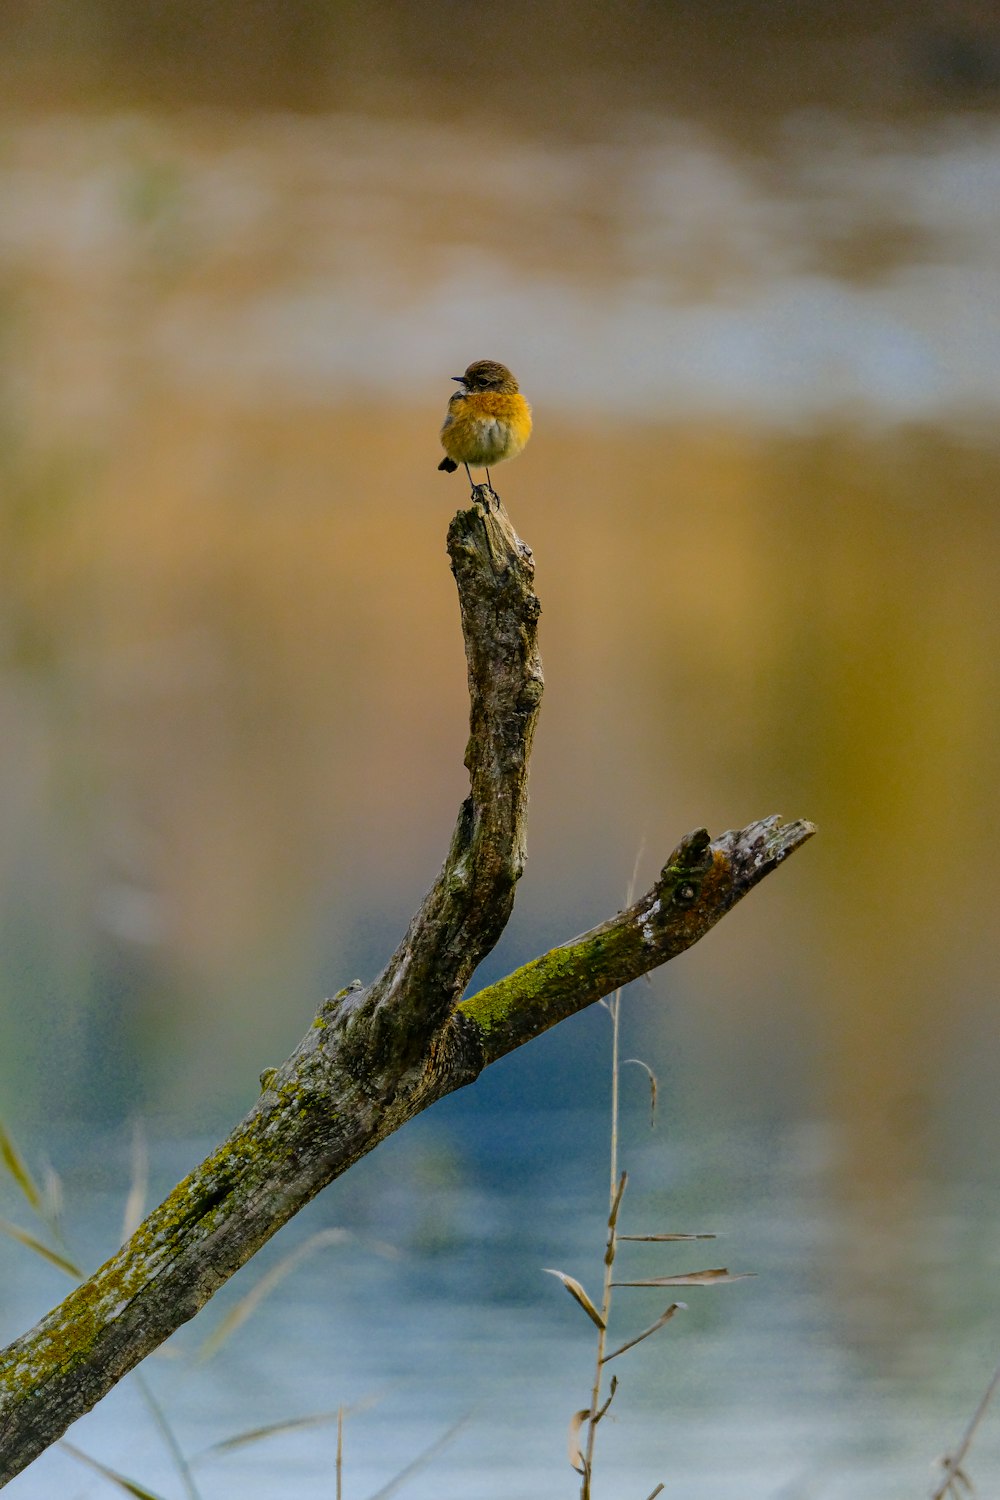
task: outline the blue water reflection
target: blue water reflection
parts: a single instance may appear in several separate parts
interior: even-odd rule
[[[596,1110],[498,1114],[455,1099],[395,1138],[316,1202],[144,1370],[189,1457],[238,1431],[355,1403],[346,1425],[347,1494],[369,1496],[464,1416],[469,1420],[402,1492],[442,1500],[528,1500],[576,1491],[564,1454],[567,1420],[587,1398],[593,1347],[586,1319],[543,1268],[557,1265],[596,1290],[599,1281],[606,1172],[603,1120]],[[597,1449],[596,1494],[646,1494],[658,1480],[696,1497],[905,1497],[925,1490],[934,1459],[958,1434],[996,1357],[988,1314],[996,1268],[997,1202],[971,1183],[927,1183],[903,1239],[886,1240],[878,1203],[864,1205],[869,1229],[861,1243],[831,1207],[838,1142],[820,1123],[770,1131],[753,1126],[691,1138],[635,1109],[624,1121],[623,1155],[631,1175],[626,1230],[717,1231],[709,1247],[622,1247],[622,1269],[647,1276],[717,1264],[755,1272],[754,1279],[715,1289],[684,1289],[688,1312],[619,1362],[620,1389]],[[335,1426],[302,1429],[196,1463],[197,1484],[205,1497],[328,1496],[332,1491]],[[181,1493],[135,1388],[126,1385],[72,1431],[73,1443],[168,1496]],[[68,1179],[70,1233],[106,1250],[124,1193],[127,1154],[110,1142],[99,1154],[80,1156]],[[205,1333],[266,1270],[317,1229],[333,1224],[353,1232],[344,1246],[320,1249],[287,1278],[207,1364],[196,1361]],[[58,1290],[56,1278],[24,1251],[2,1247],[4,1333],[35,1316]],[[12,1494],[35,1500],[102,1489],[65,1455],[53,1450],[17,1481]],[[614,1324],[623,1338],[653,1320],[670,1294],[619,1291]],[[974,1477],[995,1471],[1000,1442],[995,1423],[982,1431],[969,1466]],[[191,1145],[158,1150],[154,1174],[165,1186],[199,1148]]]

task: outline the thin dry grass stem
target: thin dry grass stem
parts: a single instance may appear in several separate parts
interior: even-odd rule
[[[314,1233],[274,1265],[230,1310],[203,1342],[198,1354],[199,1362],[205,1362],[214,1356],[243,1323],[252,1315],[267,1296],[308,1256],[323,1246],[342,1243],[351,1238],[350,1231],[338,1228],[329,1228]]]
[[[69,1258],[52,1249],[30,1232],[6,1220],[0,1220],[0,1233],[5,1234],[36,1254],[45,1259],[76,1281],[82,1280],[82,1270]]]
[[[613,1268],[617,1250],[619,1214],[628,1180],[627,1173],[619,1170],[619,1137],[621,1062],[620,1051],[620,1028],[622,991],[620,987],[605,1003],[612,1020],[612,1035],[608,1226],[594,1372],[589,1411],[585,1415],[587,1430],[586,1444],[577,1467],[581,1475],[581,1500],[591,1500],[593,1464],[597,1427],[609,1408],[617,1389],[617,1376],[612,1376],[606,1401],[600,1404],[604,1366],[607,1361],[655,1331],[673,1315],[677,1305],[672,1306],[656,1325],[610,1355],[606,1353],[607,1326],[610,1315],[613,1286]],[[645,1070],[650,1083],[651,1125],[655,1123],[657,1081],[652,1069],[638,1059],[628,1059]],[[626,894],[626,905],[633,903],[645,841],[639,846]]]
[[[655,1127],[656,1110],[658,1093],[658,1080],[654,1071],[643,1060],[636,1058],[631,1058],[624,1061],[623,1066],[635,1065],[641,1068],[646,1072],[650,1089],[650,1129]]]
[[[335,1470],[336,1482],[335,1486],[336,1500],[342,1500],[343,1494],[343,1443],[344,1409],[342,1404],[337,1411],[337,1437]]]
[[[609,1216],[609,1229],[617,1230],[617,1223],[622,1199],[628,1180],[628,1172],[622,1171],[619,1177],[617,1186],[611,1202]]]
[[[36,1212],[41,1214],[43,1197],[12,1137],[4,1125],[0,1121],[0,1160],[30,1206]]]
[[[148,1192],[149,1172],[149,1157],[145,1132],[141,1120],[137,1119],[133,1122],[132,1139],[130,1185],[123,1212],[122,1235],[124,1242],[131,1237],[143,1219]]]
[[[191,1470],[169,1421],[141,1371],[135,1371],[134,1378],[136,1385],[160,1435],[175,1467],[188,1500],[201,1500],[201,1495],[195,1483]]]
[[[467,1413],[451,1426],[436,1440],[419,1454],[390,1481],[371,1496],[369,1500],[388,1500],[405,1482],[426,1465],[453,1441],[462,1428],[466,1426],[471,1419],[471,1413]]]
[[[108,1466],[103,1464],[64,1440],[60,1444],[61,1449],[82,1464],[93,1470],[135,1500],[163,1500],[163,1497],[121,1474]]]
[[[640,868],[646,845],[646,838],[644,834],[640,839],[628,884],[626,890],[626,904],[630,905],[634,900],[638,885]]]
[[[617,1388],[617,1376],[612,1376],[609,1386],[609,1393],[606,1399],[596,1414],[596,1420],[600,1420],[606,1413],[610,1407],[615,1395]]]
[[[1000,1382],[1000,1364],[998,1364],[968,1425],[954,1453],[943,1459],[944,1469],[940,1480],[931,1492],[931,1500],[943,1500],[947,1494],[958,1495],[958,1486],[963,1484],[970,1493],[973,1487],[961,1466],[993,1396]]]
[[[654,1489],[647,1498],[647,1500],[656,1500],[656,1497],[664,1490],[665,1486],[663,1482],[660,1482]]]
[[[9,1131],[0,1120],[0,1161],[15,1184],[30,1210],[43,1222],[50,1236],[62,1249],[57,1251],[29,1231],[5,1220],[0,1220],[0,1231],[56,1266],[78,1281],[83,1279],[83,1271],[71,1260],[61,1228],[62,1183],[54,1168],[46,1166],[44,1188],[40,1188]]]
[[[607,1363],[638,1344],[655,1333],[663,1326],[680,1310],[686,1310],[687,1304],[676,1302],[671,1304],[659,1318],[645,1330],[605,1356],[603,1363]]]
[[[631,1235],[619,1233],[618,1238],[623,1241],[648,1243],[671,1242],[683,1242],[709,1240],[714,1240],[719,1237],[714,1233],[672,1233]]]
[[[62,1178],[49,1161],[43,1163],[43,1200],[42,1217],[51,1226],[57,1241],[65,1247],[66,1243],[62,1228],[62,1215],[64,1200]]]
[[[346,1417],[366,1410],[379,1403],[384,1393],[375,1393],[348,1405],[311,1415],[290,1418],[249,1429],[217,1442],[201,1450],[191,1462],[201,1464],[204,1460],[217,1457],[239,1448],[292,1432],[328,1425],[337,1421],[339,1411]]]
[[[678,1286],[705,1286],[729,1283],[752,1277],[756,1273],[730,1273],[727,1268],[715,1268],[705,1270],[665,1276],[616,1282],[611,1283],[615,1287],[652,1288]]]
[[[600,1408],[600,1399],[608,1321],[611,1303],[613,1266],[617,1247],[617,1221],[627,1181],[627,1173],[619,1174],[618,1163],[619,1141],[620,1043],[620,1016],[622,991],[618,989],[607,1005],[612,1021],[611,1116],[610,1127],[610,1172],[608,1234],[605,1253],[601,1303],[585,1450],[582,1457],[581,1500],[591,1500],[593,1459],[597,1427],[608,1407]],[[630,900],[636,876],[634,872],[628,896]]]
[[[630,1058],[623,1062],[620,1057],[621,987],[603,1002],[612,1020],[612,1042],[608,1229],[600,1306],[594,1304],[579,1282],[559,1271],[553,1271],[597,1327],[595,1368],[589,1407],[573,1414],[567,1440],[571,1466],[581,1475],[580,1500],[592,1500],[593,1468],[597,1426],[608,1410],[617,1390],[617,1376],[611,1377],[607,1398],[600,1404],[604,1366],[658,1332],[688,1305],[673,1301],[652,1324],[608,1353],[606,1347],[613,1289],[619,1287],[711,1286],[744,1278],[723,1267],[634,1280],[614,1280],[613,1271],[619,1241],[658,1243],[715,1240],[715,1233],[678,1233],[618,1234],[618,1220],[629,1175],[619,1169],[619,1130],[621,1067],[634,1064],[646,1072],[650,1093],[651,1125],[655,1125],[658,1082],[654,1071],[642,1059]],[[627,898],[631,902],[638,871],[638,856]],[[665,1489],[660,1482],[647,1499],[653,1500]]]

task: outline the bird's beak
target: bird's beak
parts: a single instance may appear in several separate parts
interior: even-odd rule
[[[459,376],[449,377],[454,381],[461,384],[465,381],[465,375]]]

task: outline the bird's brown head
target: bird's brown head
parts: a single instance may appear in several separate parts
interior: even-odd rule
[[[490,391],[506,394],[516,394],[519,389],[517,381],[508,368],[499,362],[488,360],[481,360],[470,364],[463,376],[451,377],[464,386],[467,392],[481,392]]]

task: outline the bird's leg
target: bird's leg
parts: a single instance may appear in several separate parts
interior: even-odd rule
[[[499,500],[492,488],[491,483],[483,484],[476,484],[472,479],[469,466],[466,462],[464,466],[472,489],[472,498],[485,505],[487,510],[491,508],[490,500],[491,496]],[[483,489],[487,491],[485,502],[482,493]],[[487,468],[487,481],[489,481],[489,472]]]

